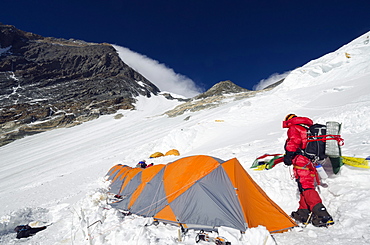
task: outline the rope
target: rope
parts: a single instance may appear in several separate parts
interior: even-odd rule
[[[339,135],[321,135],[317,136],[309,136],[308,142],[321,141],[332,140],[336,140],[338,143],[338,145],[343,146],[344,144],[344,139]]]
[[[148,206],[150,207],[154,205],[155,205],[154,201],[158,195],[161,184],[157,186],[156,192],[152,200],[152,203]],[[148,215],[150,211],[151,211],[153,210],[149,210],[146,212],[146,215]],[[163,179],[162,178],[161,183],[163,183]],[[140,210],[139,212],[143,210],[145,209]],[[155,209],[154,207],[153,211]]]

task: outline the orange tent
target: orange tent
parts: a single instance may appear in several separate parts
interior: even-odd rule
[[[164,154],[166,155],[164,156],[172,155],[179,156],[180,154],[178,150],[176,149],[172,149],[170,150]]]
[[[150,158],[155,158],[164,156],[164,154],[160,152],[156,152],[152,154],[151,153]]]
[[[110,205],[123,210],[127,210],[135,214],[153,218],[166,222],[180,224],[187,228],[210,230],[215,230],[222,225],[244,231],[248,228],[256,227],[260,225],[264,226],[271,232],[282,232],[297,225],[277,204],[273,202],[244,169],[236,158],[226,161],[203,155],[182,158],[166,165],[157,165],[147,169],[131,168],[126,169],[125,165],[115,166],[107,173],[111,181],[111,192],[122,196],[122,200]],[[110,174],[115,175],[113,178]]]

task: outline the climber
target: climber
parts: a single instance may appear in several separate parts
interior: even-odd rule
[[[294,176],[297,183],[300,194],[299,207],[297,211],[292,212],[291,216],[298,222],[305,223],[309,223],[311,219],[313,226],[326,226],[334,224],[334,221],[327,211],[318,193],[315,189],[315,182],[317,174],[315,167],[312,161],[303,154],[302,153],[307,144],[307,129],[314,124],[312,120],[306,117],[299,117],[294,114],[288,114],[283,122],[283,128],[288,128],[287,135],[288,137],[285,143],[285,147],[284,164],[288,166],[293,165]]]

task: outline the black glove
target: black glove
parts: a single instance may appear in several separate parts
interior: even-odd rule
[[[292,159],[294,158],[295,154],[295,152],[286,151],[285,155],[284,156],[284,164],[288,166],[292,165]]]

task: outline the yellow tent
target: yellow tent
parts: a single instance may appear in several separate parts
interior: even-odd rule
[[[150,158],[155,158],[164,156],[164,154],[160,152],[157,152],[153,153],[151,156],[150,154]]]
[[[180,155],[179,151],[175,149],[172,149],[168,151],[165,155],[165,156],[172,155],[179,156]]]

